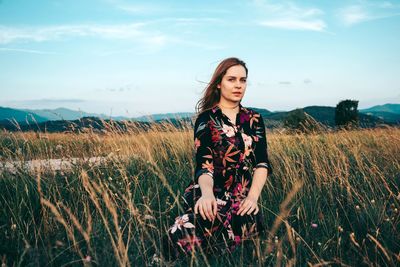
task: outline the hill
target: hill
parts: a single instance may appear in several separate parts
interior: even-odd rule
[[[8,123],[13,120],[15,120],[18,122],[25,122],[29,123],[42,122],[47,120],[47,118],[38,115],[34,113],[29,112],[5,107],[0,107],[0,121],[4,123]]]
[[[399,124],[400,122],[400,104],[386,104],[384,105],[379,105],[371,107],[372,108],[364,109],[363,109],[359,111],[365,114],[377,117],[387,122],[395,124]]]
[[[381,105],[377,105],[366,109],[361,109],[358,111],[365,113],[372,112],[387,112],[391,113],[400,114],[400,104],[392,104],[388,103],[388,104]]]

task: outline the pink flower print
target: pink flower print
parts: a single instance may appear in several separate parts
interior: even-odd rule
[[[185,215],[176,217],[174,225],[171,228],[171,233],[174,233],[177,229],[182,230],[181,226],[185,227],[186,228],[195,228],[195,227],[191,222],[190,224],[188,214],[183,214]]]
[[[235,135],[235,131],[234,128],[225,124],[223,124],[223,131],[226,135],[228,137],[232,137]]]
[[[227,202],[221,199],[217,198],[216,201],[217,201],[217,205],[220,206],[225,206]]]
[[[232,209],[232,213],[235,214],[237,214],[238,209],[239,211],[240,202],[237,201],[235,202],[231,205]]]
[[[225,228],[228,227],[229,223],[230,224],[229,220],[225,220],[223,224],[223,225]]]
[[[213,128],[211,133],[212,135],[212,142],[215,143],[219,141],[220,139],[220,132],[217,130],[219,129]]]
[[[245,154],[244,153],[240,153],[239,162],[243,162],[245,157]]]
[[[200,140],[196,137],[194,141],[195,148],[196,152],[198,148],[201,144]]]
[[[246,147],[249,148],[251,148],[252,142],[252,138],[244,133],[241,134]]]
[[[227,200],[231,198],[231,193],[229,192],[225,192],[224,195],[225,199]]]
[[[249,121],[250,117],[249,114],[245,113],[241,113],[240,118],[240,123],[242,124],[247,121]]]
[[[239,235],[235,235],[234,240],[236,245],[239,245],[241,238]]]

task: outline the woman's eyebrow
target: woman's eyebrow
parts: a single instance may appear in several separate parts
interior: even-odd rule
[[[234,76],[228,76],[228,78],[237,78]],[[248,77],[241,77],[241,79],[246,78]]]

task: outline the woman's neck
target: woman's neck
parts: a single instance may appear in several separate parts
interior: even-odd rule
[[[238,104],[234,103],[230,104],[227,105],[220,102],[218,105],[220,108],[223,114],[228,117],[233,124],[235,124],[235,117],[239,112],[239,102]]]
[[[237,112],[239,108],[240,103],[238,102],[228,103],[221,101],[218,104],[218,105],[220,108],[229,112],[233,112],[235,111]]]

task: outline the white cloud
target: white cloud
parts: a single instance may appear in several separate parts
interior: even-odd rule
[[[182,13],[187,13],[192,14],[194,10],[198,14],[205,14],[209,13],[216,14],[224,14],[231,13],[231,11],[226,9],[212,8],[196,8],[195,10],[191,7],[187,8],[179,6],[163,5],[159,2],[157,5],[146,3],[137,3],[133,4],[120,1],[109,2],[117,9],[129,14],[140,15],[152,14],[153,15],[157,13],[159,14]]]
[[[60,40],[65,38],[82,37],[91,37],[109,39],[127,39],[149,43],[159,44],[167,38],[162,34],[145,32],[142,28],[146,23],[130,23],[132,24],[108,25],[91,25],[87,24],[77,25],[64,25],[35,27],[10,27],[0,26],[0,44],[7,44],[15,42],[19,42],[30,41],[39,42]]]
[[[339,17],[343,23],[347,25],[351,25],[366,21],[370,19],[370,16],[365,9],[361,6],[349,6],[345,8],[344,8],[339,11]]]
[[[19,52],[23,53],[40,54],[55,54],[57,53],[47,51],[37,50],[26,49],[12,48],[1,48],[0,46],[0,53],[1,51],[6,52]]]
[[[264,16],[268,18],[260,21],[258,24],[267,27],[276,28],[290,30],[296,30],[319,31],[321,32],[325,30],[327,26],[325,22],[321,17],[324,13],[321,9],[316,8],[312,7],[300,7],[293,3],[289,2],[280,2],[272,3],[268,1],[262,0],[256,0],[252,2],[256,8],[262,12]]]
[[[376,2],[362,1],[358,3],[360,4],[347,6],[338,10],[337,12],[337,16],[341,22],[345,25],[350,26],[364,22],[374,20],[392,17],[400,15],[400,5],[394,4],[388,1],[380,2]]]
[[[290,19],[292,20],[287,19],[283,19],[281,20],[272,20],[260,22],[261,25],[274,28],[288,29],[291,30],[302,30],[319,31],[323,31],[326,27],[326,25],[324,21],[320,20],[306,21],[298,20]]]
[[[103,55],[109,55],[117,53],[133,51],[140,54],[145,54],[157,52],[168,44],[175,44],[201,48],[207,50],[218,50],[223,48],[219,45],[215,44],[209,44],[202,41],[190,40],[182,36],[174,36],[174,34],[169,34],[159,30],[158,25],[173,24],[189,28],[194,24],[206,22],[211,23],[222,22],[217,18],[196,18],[174,17],[168,17],[127,24],[113,24],[109,25],[93,24],[67,25],[19,27],[12,27],[0,26],[0,44],[6,45],[15,43],[34,42],[59,41],[75,38],[85,38],[116,39],[128,41],[141,44],[141,47],[131,47],[128,49],[105,51],[99,53]],[[0,51],[10,51],[43,54],[51,54],[51,52],[25,49],[9,48],[2,48]],[[155,28],[155,31],[149,28]]]
[[[130,5],[124,4],[120,4],[122,5],[117,5],[116,8],[119,9],[128,13],[137,14],[143,14],[152,12],[153,13],[157,11],[160,11],[160,9],[156,7],[142,4],[140,5],[136,5],[128,4]]]

